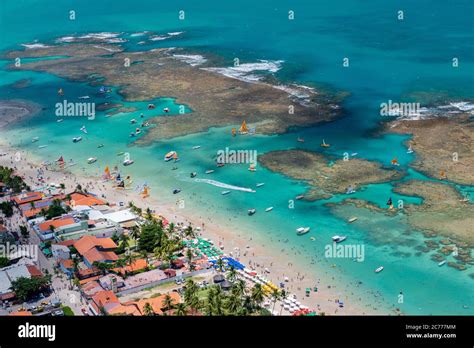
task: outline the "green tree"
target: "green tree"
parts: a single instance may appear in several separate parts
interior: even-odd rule
[[[6,267],[10,264],[10,260],[6,257],[0,256],[0,268]]]
[[[27,227],[23,225],[20,225],[19,227],[21,235],[22,235],[22,237],[26,239],[29,238],[29,231]]]
[[[153,308],[149,302],[146,302],[143,308],[144,314],[146,316],[154,316],[155,314]]]
[[[187,307],[185,303],[177,303],[175,307],[175,315],[180,316],[186,316],[187,314]]]
[[[33,277],[31,278],[21,277],[11,282],[11,288],[16,295],[19,300],[23,301],[27,300],[34,295],[45,289],[49,286],[51,280],[51,276],[42,276],[40,277]]]
[[[255,284],[251,291],[251,298],[256,307],[260,307],[261,303],[263,302],[264,298],[263,288],[262,288],[261,284]]]
[[[166,294],[162,302],[162,305],[166,312],[167,312],[173,308],[174,307],[174,303],[172,297],[168,294]]]

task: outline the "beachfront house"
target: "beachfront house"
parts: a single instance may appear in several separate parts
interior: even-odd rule
[[[117,247],[114,241],[110,238],[98,238],[94,236],[87,235],[82,237],[78,240],[74,242],[73,246],[81,256],[84,262],[87,267],[92,268],[95,262],[102,263],[110,263],[118,260],[118,256],[113,252]]]

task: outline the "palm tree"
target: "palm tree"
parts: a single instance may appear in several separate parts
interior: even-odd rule
[[[193,253],[192,251],[189,247],[186,252],[186,256],[188,260],[189,267],[191,270],[191,268],[193,264],[192,265]]]
[[[185,303],[177,303],[175,307],[175,314],[178,316],[185,316],[187,313],[187,307]]]
[[[77,192],[82,193],[82,186],[79,184],[77,184],[75,190]]]
[[[245,281],[242,279],[238,279],[234,284],[234,288],[236,289],[236,293],[242,298],[245,295],[246,291],[247,290]]]
[[[230,314],[237,315],[238,311],[239,312],[241,305],[241,300],[237,292],[234,289],[228,298],[226,306]]]
[[[151,316],[155,315],[153,308],[149,302],[146,302],[143,308],[144,315],[147,316]]]
[[[223,272],[224,262],[222,258],[219,258],[216,262],[216,266],[217,266],[219,271],[222,272]]]
[[[62,183],[61,182],[60,187],[62,191],[63,194],[65,190],[65,185],[66,184]]]
[[[281,295],[280,291],[278,289],[274,289],[273,287],[272,291],[271,296],[273,300],[273,304],[272,313],[273,313],[277,300],[279,300]]]
[[[237,272],[234,266],[230,266],[230,267],[227,278],[230,280],[228,281],[234,282],[237,277]]]
[[[130,228],[130,232],[129,232],[131,237],[136,240],[139,236],[140,232],[140,230],[138,226],[135,225]]]
[[[189,225],[189,227],[188,225],[184,231],[186,237],[194,239],[195,237],[195,233],[191,225]]]
[[[162,306],[165,308],[165,311],[168,311],[174,307],[173,301],[172,297],[168,294],[166,294],[165,297],[162,302]]]
[[[258,307],[260,307],[260,304],[263,302],[264,298],[263,288],[262,288],[261,284],[255,284],[251,291],[251,298],[254,304]]]

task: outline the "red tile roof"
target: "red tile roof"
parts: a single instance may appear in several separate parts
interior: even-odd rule
[[[87,235],[82,237],[78,240],[74,242],[74,246],[79,253],[79,254],[84,255],[88,251],[93,248],[98,247],[105,249],[111,249],[118,248],[114,241],[110,238],[98,238],[94,236]]]
[[[144,259],[138,259],[133,261],[130,265],[126,265],[122,267],[118,268],[114,268],[113,270],[121,274],[129,273],[137,271],[144,269],[148,266],[146,260]]]
[[[42,223],[38,226],[41,231],[48,231],[52,225],[55,229],[64,226],[70,225],[75,223],[74,219],[72,218],[58,218],[60,219],[55,219],[46,221]]]
[[[21,204],[35,201],[39,200],[43,198],[43,196],[42,192],[26,192],[28,193],[23,193],[14,197],[12,197],[12,200],[17,204]]]
[[[36,266],[32,265],[26,265],[27,268],[29,272],[32,277],[42,277],[43,275],[43,274]]]
[[[73,269],[74,267],[74,263],[71,259],[67,259],[65,260],[61,260],[60,263],[61,264],[67,269]]]
[[[95,262],[114,261],[118,260],[118,256],[113,252],[107,251],[101,251],[94,247],[83,254],[84,259],[86,259],[91,265]]]
[[[72,203],[77,206],[78,205],[92,206],[97,205],[104,205],[107,203],[106,202],[93,196],[94,195],[78,193],[77,192],[71,194],[71,203]]]

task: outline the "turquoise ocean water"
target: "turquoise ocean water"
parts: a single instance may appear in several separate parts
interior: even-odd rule
[[[297,202],[294,209],[288,209],[288,201],[306,189],[306,185],[260,168],[253,174],[245,165],[224,167],[207,177],[203,171],[214,167],[213,157],[219,148],[256,149],[260,154],[272,150],[300,147],[319,151],[322,137],[333,144],[328,152],[337,157],[356,152],[358,156],[387,164],[396,156],[404,170],[415,156],[407,154],[404,143],[410,137],[397,135],[373,136],[381,119],[379,112],[380,103],[390,100],[409,100],[415,94],[445,100],[462,100],[474,97],[473,3],[469,0],[447,1],[394,1],[390,2],[347,0],[321,1],[255,1],[223,2],[202,0],[198,4],[187,1],[106,1],[88,2],[19,0],[0,3],[0,50],[17,49],[21,43],[48,42],[58,37],[98,32],[121,32],[130,40],[124,44],[128,50],[149,49],[156,47],[186,47],[202,54],[211,53],[223,57],[223,64],[230,66],[235,56],[243,63],[254,63],[260,59],[284,61],[275,76],[281,80],[351,93],[343,102],[344,117],[332,123],[278,136],[229,137],[229,129],[211,129],[205,134],[190,135],[144,147],[133,146],[129,120],[143,111],[106,117],[100,112],[94,121],[68,119],[58,125],[54,111],[58,86],[62,87],[71,101],[85,95],[95,95],[97,103],[106,100],[97,95],[97,89],[82,83],[73,83],[45,73],[7,71],[4,67],[12,62],[0,61],[0,99],[27,99],[40,104],[46,109],[27,123],[17,125],[1,135],[14,145],[20,145],[45,160],[55,160],[59,155],[83,163],[91,155],[100,158],[93,166],[77,165],[72,171],[100,174],[105,166],[119,165],[122,159],[116,152],[128,151],[136,163],[125,171],[133,176],[135,184],[149,183],[153,194],[163,201],[173,202],[178,198],[170,193],[173,188],[180,187],[187,207],[203,216],[218,216],[219,221],[279,250],[284,247],[317,279],[324,272],[353,292],[360,291],[364,301],[371,302],[375,293],[379,307],[397,307],[407,314],[474,314],[474,304],[472,270],[461,272],[448,267],[438,267],[428,253],[419,253],[416,247],[424,243],[423,235],[409,226],[402,214],[392,217],[349,206],[327,207],[325,203],[342,201],[347,195],[336,196],[327,201]],[[365,261],[359,263],[349,259],[324,259],[324,247],[335,234],[348,235],[348,242],[365,244]],[[391,184],[373,184],[364,188],[351,197],[364,199],[383,207],[388,198],[418,204],[421,199],[393,194]],[[234,191],[228,196],[221,196],[222,188],[188,179],[191,171],[199,172],[199,177],[244,187],[255,187],[256,182],[266,182],[265,186],[253,193]],[[155,33],[184,32],[174,37],[144,45],[136,45],[144,37],[129,37],[129,33],[151,31]],[[170,150],[177,150],[181,158],[177,170],[171,171],[173,164],[162,162],[163,155]],[[295,227],[311,226],[316,242],[294,235]],[[158,110],[168,107],[173,111],[178,107],[170,97],[154,100]],[[147,102],[123,102],[118,94],[111,93],[108,101],[122,101],[124,105],[146,109]],[[25,88],[12,88],[11,83],[30,78],[31,84]],[[429,179],[413,170],[408,170],[409,178]],[[350,225],[345,221],[351,216],[359,216],[358,222]],[[81,143],[73,144],[71,138],[81,135],[85,138]],[[246,213],[248,208],[256,208],[258,213],[249,218]],[[70,21],[67,14],[71,10],[76,11],[76,21]],[[386,267],[382,273],[375,275],[373,270],[382,264]],[[454,57],[459,58],[459,67],[454,69],[450,63]],[[350,58],[350,68],[342,68],[342,59]],[[473,196],[473,187],[462,187],[462,191]],[[399,291],[404,293],[404,304],[397,303]],[[274,205],[274,212],[265,215],[262,210]],[[179,10],[185,10],[185,21],[178,20]],[[404,10],[404,21],[397,20],[398,10]],[[87,125],[88,135],[80,134],[79,127]],[[295,142],[296,136],[306,138],[304,145]],[[30,144],[33,136],[41,136],[39,143]],[[288,20],[288,10],[294,11],[295,20]],[[352,285],[360,281],[362,286],[352,290]],[[193,145],[201,145],[201,150],[191,150]],[[341,290],[338,294],[341,299],[348,293]],[[40,150],[36,147],[43,144],[49,146]],[[146,117],[157,113],[144,111]]]

